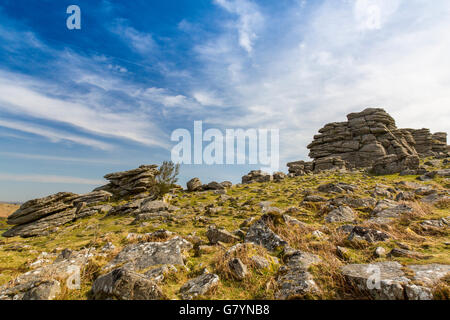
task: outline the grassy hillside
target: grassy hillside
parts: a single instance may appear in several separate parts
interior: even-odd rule
[[[418,182],[415,176],[372,176],[362,172],[337,173],[327,172],[319,174],[285,179],[281,182],[272,182],[233,186],[223,196],[212,192],[190,193],[180,190],[173,195],[171,204],[180,207],[173,217],[133,224],[134,216],[95,216],[86,218],[60,228],[58,232],[45,236],[25,239],[17,238],[0,238],[0,285],[5,284],[19,274],[32,269],[31,264],[44,252],[58,252],[66,247],[76,251],[85,248],[100,248],[110,241],[116,248],[109,257],[91,261],[84,272],[82,290],[62,292],[61,299],[86,299],[93,280],[102,273],[101,267],[126,245],[136,240],[127,237],[130,233],[145,234],[161,229],[169,230],[196,244],[185,261],[187,267],[165,279],[162,287],[168,298],[177,298],[176,293],[183,283],[199,274],[205,267],[221,277],[220,287],[205,298],[214,299],[270,299],[274,297],[273,284],[279,265],[274,263],[270,268],[251,272],[251,276],[242,282],[233,280],[224,264],[224,254],[231,244],[209,245],[205,234],[209,225],[215,224],[233,233],[246,219],[262,216],[259,202],[270,201],[272,206],[284,209],[286,213],[304,223],[304,227],[282,224],[274,224],[273,229],[294,248],[319,255],[323,262],[310,268],[321,289],[321,294],[310,298],[340,299],[355,298],[354,293],[346,287],[339,271],[340,266],[350,263],[366,263],[390,260],[398,261],[404,264],[428,264],[433,263],[450,264],[449,244],[450,234],[448,228],[426,232],[420,229],[419,223],[425,220],[436,219],[450,216],[450,203],[446,201],[432,205],[417,201],[404,202],[415,210],[391,225],[376,227],[392,236],[387,242],[373,243],[346,240],[346,236],[336,232],[337,227],[346,223],[324,223],[324,217],[327,212],[326,203],[302,202],[309,189],[318,194],[317,187],[328,182],[343,182],[355,185],[357,189],[351,196],[365,198],[370,197],[376,185],[380,184],[400,190],[404,187],[398,182],[407,181],[431,186],[438,190],[449,189],[448,179],[438,177],[429,182]],[[400,244],[418,253],[420,257],[413,258],[409,257],[375,258],[372,252],[381,245],[388,251]],[[359,226],[372,226],[366,221],[370,214],[367,210],[357,210]],[[339,257],[336,251],[337,245],[347,249],[345,258]],[[4,219],[0,219],[0,233],[7,229]],[[323,238],[314,237],[311,232],[319,230],[324,234]],[[273,258],[282,259],[280,252],[270,252]],[[327,199],[338,195],[320,194]],[[246,260],[247,252],[242,252],[242,260]],[[264,250],[256,246],[247,250]],[[217,210],[209,210],[207,206],[213,206]]]

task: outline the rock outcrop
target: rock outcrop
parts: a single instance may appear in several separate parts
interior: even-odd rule
[[[73,204],[74,200],[77,199],[78,195],[66,192],[62,192],[47,197],[31,200],[23,204],[18,210],[8,217],[7,223],[15,226],[3,234],[4,237],[11,237],[15,236],[30,237],[44,234],[49,232],[49,230],[53,228],[74,220],[76,211]]]
[[[121,172],[111,173],[104,176],[104,178],[110,181],[110,183],[94,190],[94,191],[103,190],[107,191],[118,197],[124,197],[144,193],[149,193],[150,196],[156,193],[156,182],[155,177],[158,173],[157,165],[141,165],[140,167],[132,170]]]
[[[368,167],[372,166],[378,159],[388,155],[395,155],[400,160],[413,156],[418,156],[414,147],[415,141],[411,133],[407,130],[401,130],[396,127],[394,119],[383,109],[368,108],[361,112],[357,113],[352,113],[347,116],[348,121],[342,122],[329,123],[319,130],[319,134],[314,136],[314,140],[308,147],[310,150],[310,156],[316,162],[320,162],[328,158],[339,158],[346,162],[348,166],[355,168]]]
[[[111,194],[105,191],[97,191],[82,195],[67,192],[63,192],[42,198],[31,200],[23,204],[18,210],[8,217],[7,223],[15,226],[3,234],[4,237],[11,237],[15,236],[30,237],[48,234],[52,230],[57,227],[80,218],[92,215],[96,213],[109,211],[112,207],[108,205],[96,205],[98,204],[110,200]]]

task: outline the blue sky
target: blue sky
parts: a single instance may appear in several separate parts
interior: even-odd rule
[[[98,1],[4,0],[0,3],[0,201],[22,201],[60,191],[87,192],[103,182],[103,174],[170,159],[171,133],[178,128],[193,129],[193,120],[202,120],[207,128],[278,128],[280,132],[280,168],[285,171],[285,162],[307,158],[307,145],[320,127],[327,122],[344,120],[347,113],[361,110],[366,107],[383,107],[394,116],[399,127],[429,128],[433,131],[449,131],[450,99],[450,2],[446,0],[297,0],[263,1],[235,0]],[[239,182],[241,176],[257,166],[240,165],[228,166],[182,165],[180,183],[196,175],[206,182],[213,180]],[[67,30],[66,25],[66,8],[73,3],[81,8],[81,30]]]

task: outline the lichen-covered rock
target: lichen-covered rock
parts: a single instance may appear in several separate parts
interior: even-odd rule
[[[187,182],[187,190],[192,192],[193,191],[198,191],[202,190],[202,183],[200,179],[198,178],[193,178]]]
[[[141,270],[156,265],[184,265],[184,253],[192,248],[192,244],[180,237],[176,237],[164,242],[152,242],[132,244],[125,247],[104,269],[112,269],[118,266],[120,266],[129,270]]]
[[[205,295],[213,289],[218,286],[220,280],[218,275],[214,274],[207,273],[200,276],[187,282],[181,287],[179,292],[182,298],[186,300],[191,300],[199,296]]]
[[[387,261],[370,264],[354,264],[346,265],[341,268],[342,273],[349,283],[368,295],[374,299],[381,300],[429,300],[433,298],[431,287],[450,272],[450,266],[446,265],[411,265],[407,267],[414,272],[411,280],[404,272],[404,267],[398,262]],[[413,284],[412,280],[420,280],[424,285],[422,286]]]
[[[286,265],[279,269],[279,273],[276,279],[277,289],[275,296],[278,299],[289,299],[300,298],[308,294],[316,294],[320,292],[320,290],[314,280],[312,274],[308,271],[308,267],[321,261],[321,260],[318,256],[298,250],[289,249],[285,251],[285,257]]]
[[[273,180],[273,176],[260,170],[254,170],[242,177],[242,183],[245,184],[257,182],[268,182]]]
[[[155,281],[149,279],[145,276],[124,268],[118,268],[96,279],[93,284],[92,289],[92,295],[95,300],[109,300],[113,299],[122,300],[159,300],[165,298],[164,294]]]
[[[95,191],[105,190],[113,194],[118,197],[124,197],[147,192],[151,195],[156,194],[156,181],[155,177],[158,173],[157,165],[142,165],[136,169],[120,172],[111,173],[104,176],[110,183],[94,190]]]
[[[246,265],[238,258],[234,258],[229,261],[229,267],[235,279],[240,280],[242,280],[247,276],[248,272]]]
[[[314,169],[314,167],[313,162],[297,161],[293,162],[287,163],[288,171],[289,173],[294,175],[295,176],[301,176],[312,173]]]
[[[308,147],[310,150],[310,157],[316,161],[323,158],[332,157],[339,157],[351,167],[370,167],[378,158],[391,154],[397,155],[400,158],[417,154],[414,148],[414,139],[408,131],[397,129],[394,119],[383,109],[368,108],[361,112],[347,115],[348,122],[337,122],[328,124],[319,130],[319,134],[314,136],[314,140]]]
[[[250,226],[248,231],[245,237],[245,243],[253,243],[262,246],[268,250],[273,251],[279,248],[286,246],[288,243],[270,229],[267,223],[268,217],[264,215]]]
[[[223,229],[219,229],[214,225],[210,225],[206,233],[206,235],[211,244],[216,244],[219,242],[229,243],[233,243],[238,241],[241,239],[240,238]]]
[[[378,175],[387,175],[392,174],[399,173],[406,170],[418,170],[420,162],[418,155],[407,155],[403,157],[394,154],[390,154],[379,158],[375,160],[372,168],[371,172]]]
[[[339,207],[333,210],[326,216],[325,221],[329,223],[338,222],[351,222],[355,220],[356,218],[356,214],[350,207],[344,206],[339,206]]]

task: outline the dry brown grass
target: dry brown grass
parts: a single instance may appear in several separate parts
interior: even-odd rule
[[[18,209],[21,206],[14,204],[0,203],[0,218],[5,218],[7,217]]]

